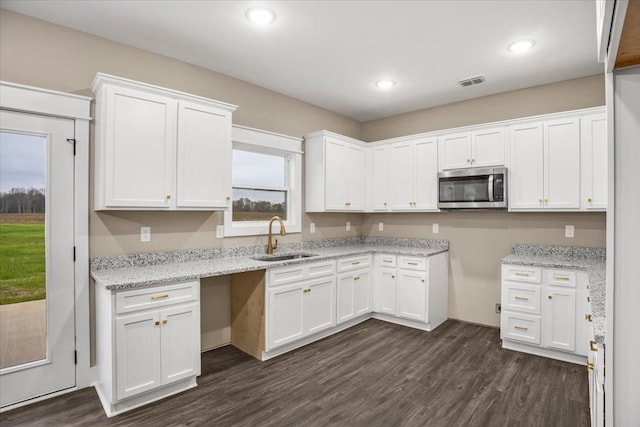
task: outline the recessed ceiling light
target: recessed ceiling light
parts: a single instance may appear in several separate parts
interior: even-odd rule
[[[535,41],[531,40],[519,40],[509,45],[508,49],[510,52],[517,53],[521,53],[526,51],[530,49],[535,45]]]
[[[389,89],[395,86],[396,82],[392,80],[380,80],[376,82],[376,87],[380,88],[381,89]]]
[[[260,25],[264,25],[272,23],[276,17],[275,13],[271,10],[267,8],[259,7],[248,9],[246,13],[246,18],[253,23]]]

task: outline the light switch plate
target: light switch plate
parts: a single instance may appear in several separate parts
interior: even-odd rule
[[[346,223],[346,231],[350,231],[351,229],[351,224],[348,220]]]
[[[432,227],[432,231],[434,234],[438,234],[439,232],[439,224],[437,223],[433,223]]]
[[[574,236],[575,229],[574,225],[566,225],[565,228],[565,237],[569,238],[573,238]]]
[[[315,223],[310,223],[310,233],[312,233],[312,234],[316,232],[316,228]]]
[[[384,224],[383,222],[379,222],[378,225],[378,231],[382,232],[383,230],[384,232]]]
[[[151,240],[151,231],[150,227],[144,227],[144,226],[140,228],[140,241],[143,242],[150,242]]]
[[[224,238],[224,225],[217,225],[216,228],[216,238]]]

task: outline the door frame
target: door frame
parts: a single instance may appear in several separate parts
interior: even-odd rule
[[[2,81],[0,81],[0,107],[7,110],[70,119],[74,120],[75,141],[74,184],[74,243],[75,247],[74,284],[75,301],[74,308],[74,319],[77,357],[76,370],[76,387],[18,403],[2,408],[2,412],[40,400],[93,385],[95,381],[95,368],[91,367],[91,347],[89,268],[89,134],[91,97],[60,92]]]

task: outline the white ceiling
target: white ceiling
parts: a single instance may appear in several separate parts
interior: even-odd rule
[[[293,97],[361,121],[365,121],[481,96],[601,73],[604,69],[596,60],[595,2],[591,0],[405,1],[143,1],[82,0],[28,1],[2,0],[1,7],[198,65]],[[267,27],[256,27],[244,18],[249,6],[267,6],[277,13],[277,20]],[[515,55],[506,50],[509,43],[523,38],[536,40],[535,48],[525,54]],[[456,81],[479,74],[486,76],[487,82],[478,86],[460,87]],[[373,84],[381,78],[393,79],[398,83],[391,91],[380,91]]]

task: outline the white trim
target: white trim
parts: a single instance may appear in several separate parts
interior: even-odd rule
[[[611,26],[609,43],[607,48],[608,50],[605,62],[605,72],[609,73],[614,70],[618,52],[620,42],[629,0],[616,0],[615,2]]]
[[[97,93],[104,84],[115,84],[119,87],[123,87],[136,90],[144,89],[144,90],[154,94],[175,99],[183,102],[185,97],[193,98],[189,101],[199,101],[209,105],[213,105],[231,112],[235,111],[239,106],[214,100],[200,96],[141,82],[98,72],[95,77],[91,87],[93,93]]]
[[[284,221],[287,233],[301,233],[302,227],[302,139],[237,125],[233,125],[232,134],[232,149],[236,148],[261,153],[288,156],[285,188],[289,198],[287,202],[288,209],[286,222]],[[242,222],[232,222],[232,202],[231,207],[224,212],[224,233],[225,237],[264,235],[268,234],[268,221]]]
[[[580,116],[588,114],[593,114],[604,113],[606,110],[606,106],[599,106],[582,109],[559,112],[533,116],[529,116],[499,121],[471,125],[454,128],[443,129],[416,134],[409,135],[374,141],[365,144],[369,146],[381,145],[389,143],[407,142],[419,138],[431,138],[456,133],[462,133],[472,131],[481,130],[489,128],[508,126],[514,124],[523,124],[530,122],[569,117]]]
[[[250,146],[260,147],[272,150],[285,151],[292,153],[297,153],[302,154],[302,139],[295,137],[285,135],[239,125],[232,125],[232,142]]]
[[[86,120],[91,120],[89,105],[93,98],[22,85],[4,81],[0,81],[0,105],[6,109],[59,117]]]
[[[50,116],[75,119],[74,130],[76,142],[76,155],[74,163],[74,244],[76,248],[76,262],[74,267],[75,281],[75,321],[76,349],[78,356],[78,362],[76,366],[76,387],[59,393],[52,393],[39,398],[28,400],[28,403],[63,394],[69,391],[90,386],[95,382],[95,370],[90,365],[90,326],[89,303],[89,238],[88,221],[89,203],[88,199],[89,189],[89,133],[90,105],[92,98],[0,81],[0,107],[7,109]]]

